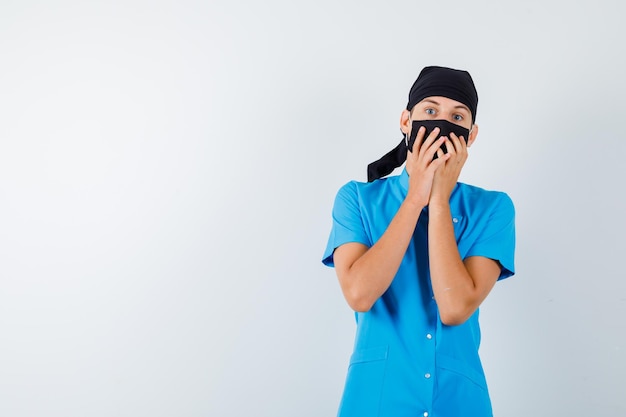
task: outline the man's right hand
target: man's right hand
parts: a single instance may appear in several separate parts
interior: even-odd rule
[[[428,205],[435,173],[439,167],[443,166],[450,156],[442,151],[441,146],[445,141],[446,137],[437,138],[440,132],[440,128],[435,128],[424,141],[425,128],[423,126],[419,128],[413,147],[407,154],[407,160],[406,167],[409,178],[409,189],[406,200],[420,209]],[[437,154],[437,158],[433,160],[435,154]]]

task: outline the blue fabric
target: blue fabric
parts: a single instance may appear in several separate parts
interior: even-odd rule
[[[350,362],[343,396],[338,415],[363,417],[376,416],[482,417],[493,415],[486,382],[478,352],[480,337],[478,310],[461,326],[446,326],[440,321],[430,282],[427,243],[428,211],[426,207],[419,219],[414,235],[392,284],[367,313],[355,313],[357,326],[354,350]],[[505,193],[486,190],[458,182],[451,196],[450,205],[458,248],[462,259],[472,256],[481,256],[497,260],[502,267],[499,280],[514,275],[514,252],[515,240],[513,203]],[[405,198],[408,188],[408,175],[405,169],[400,175],[365,183],[352,181],[343,186],[337,194],[333,210],[333,225],[323,259],[324,265],[333,266],[333,251],[341,245],[350,242],[358,242],[370,247],[381,237]]]

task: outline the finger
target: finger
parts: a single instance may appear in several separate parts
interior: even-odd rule
[[[445,142],[442,146],[442,150],[446,149],[445,150],[444,154],[449,156],[449,158],[456,158],[457,154],[453,144],[447,136]]]
[[[461,153],[466,146],[466,142],[464,141],[463,136],[458,137],[455,133],[451,132],[451,136],[449,137],[453,140],[454,146],[457,151],[457,153]]]
[[[450,158],[449,154],[444,153],[442,149],[438,149],[437,152],[437,158],[433,160],[432,161],[429,167],[436,171],[443,165],[445,165],[446,161]]]
[[[426,130],[424,126],[420,126],[417,132],[415,142],[413,143],[411,151],[412,153],[417,151],[419,154],[420,145],[423,139]]]
[[[424,160],[429,162],[433,160],[435,154],[439,155],[439,153],[444,154],[443,150],[441,148],[442,144],[446,142],[446,137],[442,136],[432,143],[430,145],[428,148],[424,149],[420,156]],[[423,144],[426,145],[426,142]]]
[[[420,140],[420,151],[423,150],[428,150],[429,147],[436,141],[438,137],[440,132],[440,128],[439,127],[435,127],[424,141]],[[425,132],[425,127],[424,130]]]
[[[457,146],[457,152],[459,156],[459,157],[463,162],[467,160],[468,156],[468,149],[467,144],[464,139],[463,136],[457,137],[458,139]]]
[[[450,156],[454,156],[457,154],[456,149],[453,142],[449,139],[451,138],[446,138],[445,145],[446,149],[446,153],[452,155]]]

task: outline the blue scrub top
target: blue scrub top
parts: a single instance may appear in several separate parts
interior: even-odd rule
[[[356,313],[357,331],[343,395],[338,415],[354,417],[384,416],[395,417],[413,416],[436,417],[480,417],[493,415],[484,374],[478,353],[480,338],[478,310],[463,324],[456,326],[442,325],[432,291],[429,272],[427,241],[428,209],[421,213],[414,235],[396,275],[390,286],[367,313]],[[458,249],[462,259],[472,256],[481,256],[497,260],[501,266],[500,280],[514,274],[514,252],[515,240],[513,203],[505,193],[486,190],[458,182],[451,196],[450,205]],[[352,181],[342,187],[336,197],[333,210],[333,225],[323,259],[325,265],[334,266],[333,253],[336,248],[348,242],[358,242],[370,247],[382,236],[406,196],[408,189],[408,175],[405,169],[401,174],[367,183]]]

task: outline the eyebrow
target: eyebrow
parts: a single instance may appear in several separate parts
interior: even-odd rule
[[[453,107],[456,109],[462,109],[466,111],[471,114],[471,113],[468,107],[464,105],[460,104]],[[440,103],[434,100],[430,99],[426,99],[422,100],[425,102],[429,102],[437,105],[441,105]]]

